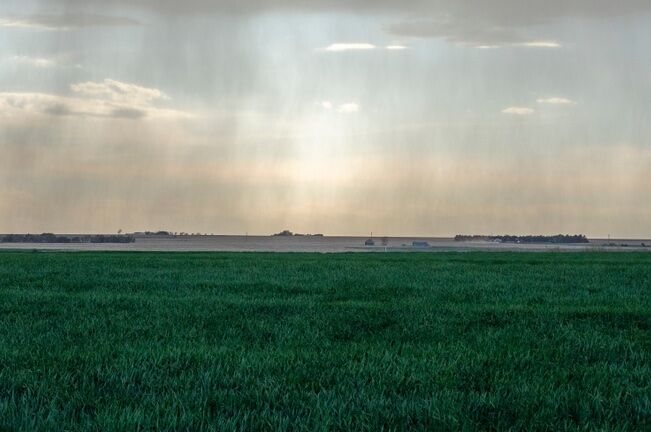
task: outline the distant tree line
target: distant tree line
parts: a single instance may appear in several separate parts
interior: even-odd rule
[[[284,230],[280,232],[272,235],[272,236],[276,237],[303,236],[307,236],[322,237],[325,235],[318,233],[320,234],[308,234],[294,233],[289,230]]]
[[[8,234],[0,238],[0,242],[5,243],[130,243],[135,242],[135,237],[130,235],[97,235],[79,236],[57,235],[50,233],[44,233],[42,234]]]
[[[91,237],[90,238],[90,243],[131,243],[135,242],[135,237],[131,235],[96,235]]]
[[[139,236],[158,236],[162,237],[169,236],[202,236],[215,235],[213,234],[204,233],[196,232],[197,233],[177,232],[161,230],[159,231],[150,231],[136,232],[132,234]]]
[[[534,243],[553,244],[582,244],[589,243],[589,241],[585,235],[564,235],[560,234],[558,235],[549,236],[535,235],[522,236],[508,235],[489,236],[481,235],[459,235],[455,236],[455,241],[488,241],[506,243],[521,243],[530,244]]]

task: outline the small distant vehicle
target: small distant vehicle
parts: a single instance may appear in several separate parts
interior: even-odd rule
[[[430,246],[428,242],[426,241],[413,241],[412,243],[412,247],[420,247],[418,248],[428,247]]]
[[[375,241],[371,238],[370,238],[365,241],[365,246],[373,246],[375,245]]]

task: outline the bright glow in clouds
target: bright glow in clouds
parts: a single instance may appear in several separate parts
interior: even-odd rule
[[[521,116],[525,116],[533,114],[536,110],[526,107],[509,107],[502,110],[503,115],[504,114],[515,115]]]
[[[325,48],[325,51],[334,52],[357,51],[367,51],[376,50],[378,47],[375,45],[368,43],[336,43],[332,44]],[[407,50],[409,47],[403,45],[399,45],[389,45],[384,48],[389,51],[400,51]]]
[[[325,48],[326,51],[333,52],[356,51],[362,51],[373,50],[377,47],[375,45],[367,43],[336,43],[332,44]]]
[[[68,31],[76,28],[95,27],[136,26],[141,25],[138,21],[130,18],[109,16],[110,15],[77,13],[67,13],[63,14],[36,14],[15,18],[0,18],[0,27],[19,29],[35,29],[51,31],[59,30],[62,31]]]
[[[552,97],[550,98],[545,98],[537,99],[537,102],[541,104],[560,105],[573,105],[577,103],[569,99],[561,97]]]
[[[532,42],[528,42],[520,44],[518,44],[525,47],[542,48],[560,48],[563,46],[559,43],[554,41],[530,41]]]
[[[535,42],[516,43],[512,44],[507,44],[507,46],[519,47],[540,48],[560,48],[563,46],[556,42],[533,41]],[[477,48],[482,49],[494,49],[501,48],[504,46],[495,44],[493,45],[478,45]]]
[[[27,19],[4,19],[0,18],[0,27],[15,28],[48,28],[39,24]]]
[[[360,111],[360,104],[353,102],[345,103],[336,106],[336,113],[345,114],[351,114],[356,113]],[[324,101],[319,104],[324,110],[328,111],[333,110],[335,106],[332,102],[328,101]]]
[[[360,107],[359,104],[355,103],[344,103],[346,104],[339,105],[337,109],[337,112],[344,114],[351,114],[356,113],[360,111]]]

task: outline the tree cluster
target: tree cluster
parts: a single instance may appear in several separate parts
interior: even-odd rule
[[[582,244],[589,243],[589,241],[585,235],[567,235],[560,234],[552,236],[532,235],[523,236],[507,235],[490,236],[482,235],[459,235],[455,236],[455,241],[486,241],[506,243],[518,243],[531,244],[535,243],[550,244]]]
[[[130,235],[103,235],[81,236],[58,235],[51,233],[44,233],[40,234],[9,234],[0,238],[0,242],[5,243],[90,243],[130,243],[135,242],[135,238]]]

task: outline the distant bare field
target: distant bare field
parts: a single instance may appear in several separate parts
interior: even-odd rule
[[[346,252],[420,251],[425,252],[462,251],[557,251],[565,252],[580,251],[651,251],[651,240],[611,239],[591,239],[589,244],[528,244],[496,243],[484,241],[476,241],[458,242],[451,238],[403,237],[389,237],[387,246],[383,246],[380,238],[375,238],[375,246],[365,246],[366,237],[314,237],[307,236],[285,237],[259,236],[139,236],[134,243],[119,244],[107,243],[96,244],[90,243],[72,244],[50,243],[0,243],[0,249],[56,250],[73,251],[218,251],[245,252],[319,252],[323,253]],[[411,246],[415,242],[427,242],[429,246]]]

